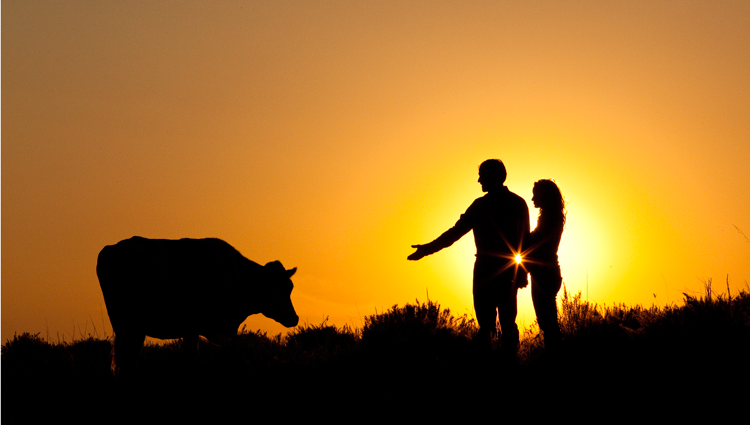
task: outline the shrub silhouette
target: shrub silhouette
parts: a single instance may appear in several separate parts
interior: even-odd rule
[[[414,360],[430,361],[459,356],[464,352],[478,328],[474,320],[465,315],[457,318],[452,315],[449,309],[442,309],[439,304],[430,300],[421,304],[417,299],[416,304],[407,304],[402,307],[395,305],[385,312],[366,317],[361,337],[362,349],[376,352],[377,355]]]
[[[303,327],[299,327],[289,332],[286,338],[286,345],[293,349],[300,350],[304,353],[312,353],[321,350],[331,354],[354,347],[358,343],[359,336],[356,331],[351,329],[348,325],[338,328],[327,324],[327,317],[320,326],[308,325]]]

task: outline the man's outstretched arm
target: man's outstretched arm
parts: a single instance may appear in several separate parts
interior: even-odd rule
[[[415,261],[439,251],[451,245],[471,230],[471,226],[468,223],[468,221],[463,214],[455,226],[445,232],[435,240],[427,244],[422,244],[412,245],[412,248],[416,248],[417,250],[406,258],[409,260]]]
[[[406,258],[411,261],[415,261],[420,259],[435,252],[437,252],[430,248],[429,244],[424,244],[420,245],[419,244],[410,246],[417,249],[417,250]]]

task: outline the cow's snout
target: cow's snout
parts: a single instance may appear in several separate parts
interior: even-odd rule
[[[262,312],[265,316],[274,320],[286,327],[295,327],[299,322],[299,318],[290,300],[286,300],[282,305],[278,305],[274,308],[268,309]]]
[[[292,313],[288,313],[281,315],[268,315],[266,316],[274,320],[275,320],[281,324],[286,327],[292,327],[297,326],[299,322],[299,318],[295,311],[290,312]]]
[[[299,318],[295,313],[293,317],[288,318],[283,322],[280,323],[286,327],[294,327],[298,325],[299,321]]]

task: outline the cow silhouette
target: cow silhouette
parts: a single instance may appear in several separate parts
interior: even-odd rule
[[[293,285],[290,279],[297,269],[286,270],[279,261],[269,262],[264,266],[247,259],[228,243],[218,239],[190,239],[170,240],[133,237],[102,249],[98,256],[97,274],[115,336],[112,364],[115,375],[135,362],[147,336],[162,339],[182,339],[186,347],[195,349],[199,335],[211,339],[221,335],[236,335],[239,326],[250,315],[260,313],[288,327],[296,326],[299,320],[290,298]]]

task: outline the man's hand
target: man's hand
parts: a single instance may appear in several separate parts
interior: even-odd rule
[[[528,273],[524,270],[519,270],[516,277],[515,284],[516,288],[521,289],[526,288],[528,285]]]
[[[407,257],[407,259],[411,261],[415,261],[420,259],[432,253],[428,250],[426,245],[413,245],[410,247],[418,249],[416,251]]]

